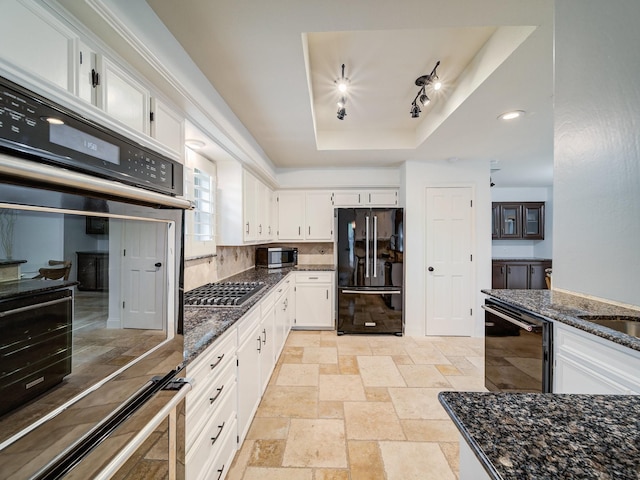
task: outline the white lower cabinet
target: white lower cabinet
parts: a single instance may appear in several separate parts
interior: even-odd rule
[[[186,479],[197,480],[211,477],[209,473],[229,451],[235,452],[237,445],[236,415],[237,407],[236,364],[237,330],[233,328],[223,334],[221,338],[196,359],[193,363],[188,365],[186,375],[193,380],[193,389],[186,398],[186,468]]]
[[[238,362],[238,429],[239,443],[243,442],[261,398],[261,374],[260,367],[262,344],[260,308],[253,310],[244,317],[238,327],[239,345],[237,356]]]
[[[640,352],[583,331],[570,326],[554,322],[554,393],[591,394],[640,394]]]
[[[291,303],[290,299],[292,290],[291,285],[293,276],[291,275],[276,287],[275,298],[275,304],[274,308],[275,312],[274,347],[275,358],[278,358],[284,346],[285,341],[291,328],[293,317],[291,313]]]
[[[334,328],[333,314],[333,299],[334,295],[333,282],[334,272],[317,271],[319,272],[296,272],[295,297],[295,321],[294,328],[324,329],[330,329]]]
[[[245,438],[263,394],[282,349],[291,325],[287,308],[283,309],[284,315],[277,315],[277,309],[287,305],[293,274],[290,274],[200,356],[187,366],[186,377],[193,379],[193,389],[186,398],[186,480],[224,479],[238,447]]]

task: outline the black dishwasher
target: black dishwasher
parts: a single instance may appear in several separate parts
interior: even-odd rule
[[[552,389],[552,323],[546,319],[491,298],[485,301],[485,363],[485,387],[491,391],[551,393]]]
[[[46,391],[58,383],[71,372],[72,292],[70,288],[60,290],[8,299],[0,302],[0,415]]]

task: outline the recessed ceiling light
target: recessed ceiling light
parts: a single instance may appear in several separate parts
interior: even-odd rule
[[[513,110],[515,111],[511,111],[503,113],[497,117],[500,120],[510,120],[524,116],[525,112],[526,111],[520,110]]]
[[[198,150],[204,147],[206,145],[203,141],[195,139],[188,139],[186,140],[185,141],[185,145],[189,148],[193,149],[194,150]]]

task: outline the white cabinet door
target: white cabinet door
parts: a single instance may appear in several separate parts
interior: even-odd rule
[[[65,90],[74,92],[73,66],[71,60],[74,48],[74,42],[77,37],[72,31],[67,28],[36,2],[32,2],[17,0],[4,0],[0,5],[1,14],[3,21],[0,30],[0,64],[5,63],[37,76]]]
[[[397,190],[372,190],[367,192],[364,199],[366,206],[398,206],[397,195]]]
[[[271,189],[262,182],[258,181],[257,192],[258,192],[256,209],[257,211],[258,233],[258,239],[263,242],[273,240],[273,230],[271,216],[272,211],[273,193]]]
[[[554,322],[554,366],[553,393],[590,394],[640,394],[640,352],[564,324]]]
[[[330,241],[333,239],[333,207],[331,199],[331,192],[307,192],[305,196],[305,240]]]
[[[259,182],[253,175],[246,171],[243,171],[243,207],[244,229],[243,237],[245,242],[255,242],[259,237],[258,233],[257,208],[258,187]]]
[[[79,41],[78,46],[77,65],[78,79],[77,94],[80,98],[93,105],[97,105],[97,86],[99,80],[96,63],[97,53],[83,42]]]
[[[133,129],[146,134],[150,133],[150,92],[145,86],[106,57],[98,55],[98,70],[101,74],[101,83],[98,98],[98,106],[112,117]]]
[[[180,154],[184,149],[184,118],[175,110],[158,98],[155,97],[151,99],[151,117],[150,132],[151,136],[170,149]]]
[[[260,355],[260,367],[261,389],[261,394],[265,391],[269,382],[271,374],[275,365],[275,310],[272,304],[263,316],[260,329],[260,333],[262,344]]]
[[[328,329],[333,328],[333,317],[332,313],[333,297],[333,291],[332,272],[298,272],[296,275],[295,298],[295,328],[315,328]]]
[[[363,205],[364,195],[364,191],[352,190],[354,191],[335,191],[332,196],[333,205],[336,207],[346,207],[359,206]]]
[[[274,357],[278,358],[281,352],[289,332],[291,323],[289,305],[290,279],[286,279],[276,287],[275,320],[274,345]]]
[[[289,192],[283,191],[278,193],[278,239],[286,241],[296,241],[304,239],[304,233],[305,201],[304,192]]]
[[[262,349],[261,322],[254,322],[253,315],[259,315],[259,309],[246,317],[242,322],[249,322],[255,325],[248,331],[238,350],[237,354],[238,364],[237,389],[238,395],[238,432],[240,444],[244,440],[254,414],[261,398],[261,393],[260,364],[261,359],[260,354]]]

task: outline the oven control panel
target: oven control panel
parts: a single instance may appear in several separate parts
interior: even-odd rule
[[[38,158],[42,161],[159,192],[172,195],[181,195],[183,191],[183,168],[181,164],[133,142],[125,137],[86,119],[5,79],[0,76],[0,147],[15,154]]]

